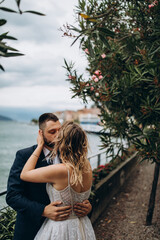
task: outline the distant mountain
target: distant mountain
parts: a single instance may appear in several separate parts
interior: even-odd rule
[[[5,116],[0,115],[0,121],[12,121],[14,120],[10,118]]]
[[[32,118],[38,119],[40,115],[46,112],[51,112],[55,111],[54,109],[44,108],[33,108],[25,107],[27,108],[5,107],[1,107],[0,105],[0,115],[7,117],[16,121],[25,122],[30,122]]]

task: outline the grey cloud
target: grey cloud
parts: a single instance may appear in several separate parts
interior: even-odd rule
[[[16,60],[16,64],[10,64],[10,68],[8,65],[7,67],[8,61],[4,65],[6,69],[6,73],[1,73],[0,87],[15,86],[27,86],[44,85],[48,85],[48,86],[61,84],[66,85],[65,76],[65,71],[66,70],[61,67],[62,63],[62,59],[59,57],[60,58],[51,59],[51,61],[50,62],[36,61],[37,60],[30,62],[28,61],[30,60],[24,59],[26,57],[18,57],[20,58]]]
[[[7,24],[3,26],[4,31],[8,31],[9,29],[10,34],[18,38],[19,39],[23,39],[31,41],[42,42],[53,42],[57,41],[61,34],[58,30],[62,23],[65,23],[65,19],[64,21],[65,15],[67,17],[68,11],[67,7],[63,6],[65,1],[64,0],[59,2],[55,1],[51,1],[47,0],[40,3],[39,1],[34,2],[23,0],[22,2],[21,0],[22,10],[34,10],[46,13],[46,16],[40,16],[29,13],[25,13],[21,15],[19,14],[11,13],[0,11],[1,13],[1,17],[7,19]],[[5,2],[5,6],[16,10],[16,5],[14,1],[8,1],[10,0],[6,1]],[[68,4],[73,2],[72,1],[68,1],[67,5]]]
[[[21,16],[16,16],[12,18],[18,20],[15,22],[11,20],[7,24],[3,26],[2,30],[5,32],[9,32],[10,35],[16,37],[19,41],[26,40],[30,41],[34,41],[38,43],[42,42],[46,42],[57,41],[60,36],[61,33],[58,30],[56,23],[56,20],[55,22],[51,24],[50,22],[48,25],[49,20],[44,17],[37,16],[35,17],[40,19],[36,22],[33,17],[28,17],[30,16],[25,17],[25,19]],[[43,21],[42,19],[43,17]]]
[[[66,80],[65,71],[62,67],[64,58],[75,61],[78,53],[78,46],[70,48],[71,41],[68,40],[61,37],[62,33],[58,29],[63,22],[64,24],[68,17],[72,18],[73,11],[73,4],[75,4],[75,0],[66,1],[64,0],[59,2],[46,0],[45,2],[36,1],[30,2],[26,0],[22,0],[22,9],[32,9],[46,12],[47,16],[43,17],[30,14],[25,14],[21,16],[17,14],[2,13],[4,17],[7,16],[8,20],[8,24],[2,29],[5,31],[10,31],[10,35],[17,37],[19,41],[9,41],[9,45],[21,51],[26,56],[8,59],[1,59],[1,64],[5,67],[6,71],[5,73],[1,73],[0,87],[15,86],[51,85],[66,85]],[[82,69],[84,65],[84,60],[78,59],[78,68]],[[10,0],[8,0],[9,7],[13,7],[16,5],[10,6]],[[69,9],[71,5],[72,9]]]

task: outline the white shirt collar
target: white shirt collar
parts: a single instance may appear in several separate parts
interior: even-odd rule
[[[50,153],[50,150],[47,149],[46,147],[43,147],[43,152],[47,161],[49,160],[49,153]],[[53,164],[59,164],[60,163],[60,159],[59,159],[58,155],[56,155],[56,157],[53,159]],[[48,155],[48,156],[47,155]],[[47,157],[46,157],[47,156]]]
[[[43,152],[46,158],[46,156],[50,153],[50,149],[49,151],[46,147],[43,147]]]

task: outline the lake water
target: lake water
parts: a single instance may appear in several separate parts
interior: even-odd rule
[[[38,131],[38,126],[27,123],[0,121],[0,192],[6,189],[9,171],[13,163],[17,150],[31,146],[35,144],[36,144],[37,135]],[[95,134],[88,134],[87,133],[89,142],[90,148],[88,156],[94,155],[102,151],[99,146],[101,144],[99,136]],[[92,168],[95,168],[97,164],[97,158],[92,158],[91,161]],[[0,209],[4,204],[4,197],[0,197]],[[104,156],[101,163],[105,163],[105,157]]]

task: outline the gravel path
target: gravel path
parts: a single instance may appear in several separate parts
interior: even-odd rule
[[[151,226],[145,226],[145,223],[148,206],[149,198],[153,179],[154,169],[154,165],[146,162],[142,164],[138,164],[136,168],[121,190],[121,192],[114,197],[112,201],[100,217],[94,224],[94,229],[96,234],[97,240],[160,240],[160,181],[158,182],[156,200],[153,218]]]

